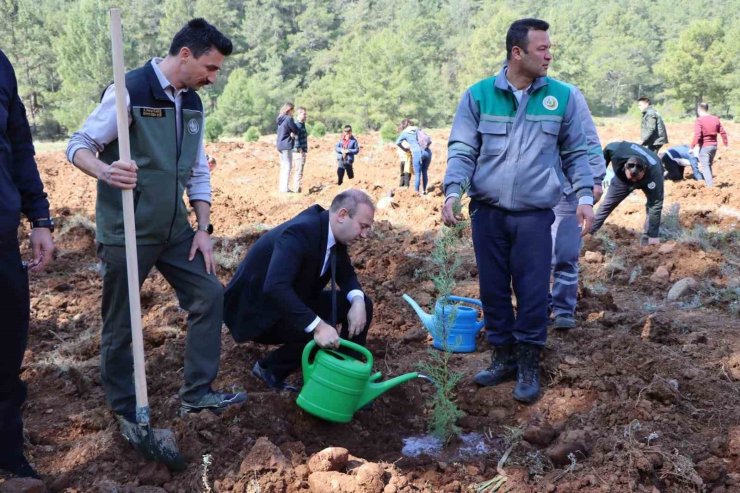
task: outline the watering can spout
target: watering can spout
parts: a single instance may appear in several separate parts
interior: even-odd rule
[[[376,398],[383,393],[398,385],[418,377],[420,375],[416,372],[407,373],[382,382],[374,382],[381,376],[380,371],[371,376],[366,387],[359,400],[357,406],[358,410]]]
[[[402,298],[410,305],[419,317],[421,321],[425,328],[429,331],[433,330],[434,326],[434,316],[425,312],[424,311],[415,300],[414,300],[407,294],[403,294]]]

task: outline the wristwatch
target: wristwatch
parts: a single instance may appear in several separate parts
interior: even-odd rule
[[[197,231],[201,231],[205,232],[210,235],[211,234],[212,234],[214,229],[212,224],[208,223],[210,224],[204,225],[200,225],[200,223],[197,227]]]
[[[42,218],[40,219],[35,219],[30,221],[33,228],[46,228],[50,230],[50,232],[54,232],[55,227],[52,218]]]

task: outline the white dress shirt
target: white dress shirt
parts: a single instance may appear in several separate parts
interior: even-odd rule
[[[333,234],[330,223],[328,230],[328,234],[327,245],[323,264],[320,276],[324,275],[330,267],[330,260],[331,248],[336,244],[336,240]],[[347,300],[351,303],[356,296],[361,296],[364,300],[364,293],[360,290],[356,289],[350,291],[347,296]],[[312,332],[322,319],[317,316],[304,330],[308,333]]]
[[[118,138],[115,102],[115,92],[114,87],[112,83],[106,90],[99,104],[88,117],[81,129],[74,133],[70,139],[66,152],[68,160],[72,163],[76,152],[84,147],[94,153],[99,153],[111,142]],[[187,192],[190,202],[200,200],[211,203],[211,194],[210,173],[202,141],[198,151],[198,157],[192,168],[191,175],[187,185]],[[175,103],[176,123],[178,142],[178,147],[182,136],[181,119],[181,111],[182,95],[188,88],[177,90],[173,86],[161,71],[158,65],[163,59],[154,57],[151,61],[152,67],[165,93],[171,101]],[[130,99],[127,92],[126,96],[129,126],[132,122]]]

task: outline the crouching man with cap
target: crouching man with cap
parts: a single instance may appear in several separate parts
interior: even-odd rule
[[[629,195],[636,189],[641,189],[647,198],[646,209],[647,218],[646,227],[641,243],[654,244],[659,244],[659,233],[664,194],[664,185],[663,170],[658,157],[655,153],[635,143],[619,141],[608,144],[604,150],[604,157],[608,166],[610,161],[614,172],[614,177],[611,181],[605,197],[596,212],[593,225],[589,232],[593,234],[600,229],[611,212]]]

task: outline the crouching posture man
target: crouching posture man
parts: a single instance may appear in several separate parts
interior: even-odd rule
[[[336,195],[328,211],[315,204],[292,219],[276,227],[259,239],[251,248],[226,289],[224,310],[226,323],[237,342],[253,341],[281,346],[253,365],[252,373],[271,389],[297,392],[297,387],[286,382],[286,378],[299,367],[303,348],[313,338],[319,347],[339,347],[339,337],[364,345],[372,316],[372,301],[363,293],[347,251],[347,246],[368,235],[374,219],[374,204],[365,193],[353,188]],[[336,328],[337,322],[343,325],[339,333]],[[331,289],[324,289],[331,280]]]
[[[607,166],[610,162],[615,173],[601,206],[597,210],[593,225],[590,230],[592,234],[599,230],[613,210],[628,196],[636,189],[642,190],[646,197],[646,226],[640,242],[652,245],[660,242],[659,236],[664,194],[664,183],[663,172],[660,160],[655,153],[637,144],[623,141],[609,143],[604,150],[604,156]]]

